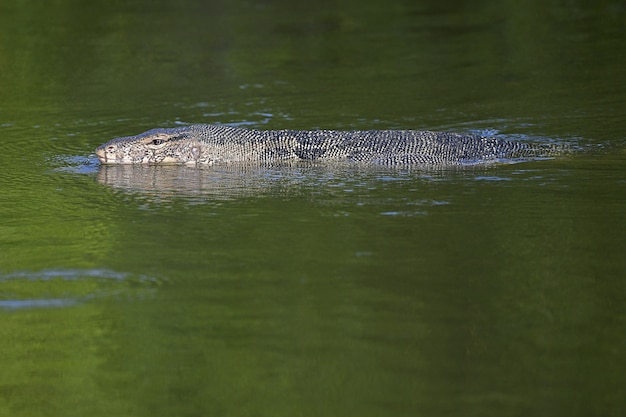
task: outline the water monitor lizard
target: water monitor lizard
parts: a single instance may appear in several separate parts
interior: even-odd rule
[[[498,138],[451,133],[409,130],[378,130],[356,131],[312,130],[256,130],[220,125],[205,125],[197,124],[183,127],[154,129],[138,135],[114,139],[97,148],[96,153],[102,164],[212,164],[234,162],[275,162],[293,160],[331,160],[386,165],[442,166],[475,164],[541,157],[555,154],[555,145],[535,144]]]

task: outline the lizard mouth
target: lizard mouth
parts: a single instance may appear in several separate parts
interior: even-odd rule
[[[107,165],[111,165],[123,163],[122,161],[117,160],[116,155],[107,153],[107,150],[105,146],[101,146],[96,149],[95,152],[101,164]]]
[[[103,149],[99,148],[97,148],[95,152],[97,156],[101,163],[103,163],[106,161],[106,157],[105,152]]]
[[[104,148],[100,147],[98,148],[97,148],[95,152],[100,162],[100,163],[105,164],[107,163],[106,152]]]

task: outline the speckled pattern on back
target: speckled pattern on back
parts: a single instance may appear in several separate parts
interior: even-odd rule
[[[490,137],[442,132],[407,130],[336,131],[332,130],[256,130],[220,125],[205,125],[200,124],[182,127],[154,129],[138,135],[114,139],[97,148],[96,153],[103,164],[129,164],[133,163],[156,164],[162,163],[209,164],[236,162],[275,162],[291,160],[321,161],[326,160],[385,165],[409,165],[432,166],[465,165],[504,161],[553,155],[558,152],[553,146],[532,144]]]

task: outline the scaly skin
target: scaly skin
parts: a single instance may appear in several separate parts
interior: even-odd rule
[[[292,130],[261,131],[218,125],[192,125],[183,127],[164,129],[154,129],[138,135],[114,139],[97,148],[96,153],[102,164],[212,164],[236,162],[270,163],[284,161],[312,160],[347,161],[358,163],[389,165],[445,166],[497,162],[554,155],[559,152],[549,145],[543,146],[473,135],[464,135],[452,133],[406,130],[337,131],[325,130],[302,131]]]

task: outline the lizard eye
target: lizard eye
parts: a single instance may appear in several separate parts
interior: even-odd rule
[[[146,146],[152,149],[158,149],[173,141],[179,140],[182,136],[173,136],[166,134],[157,134],[153,136],[152,135],[152,139],[148,138],[145,140],[148,142],[144,142]]]

